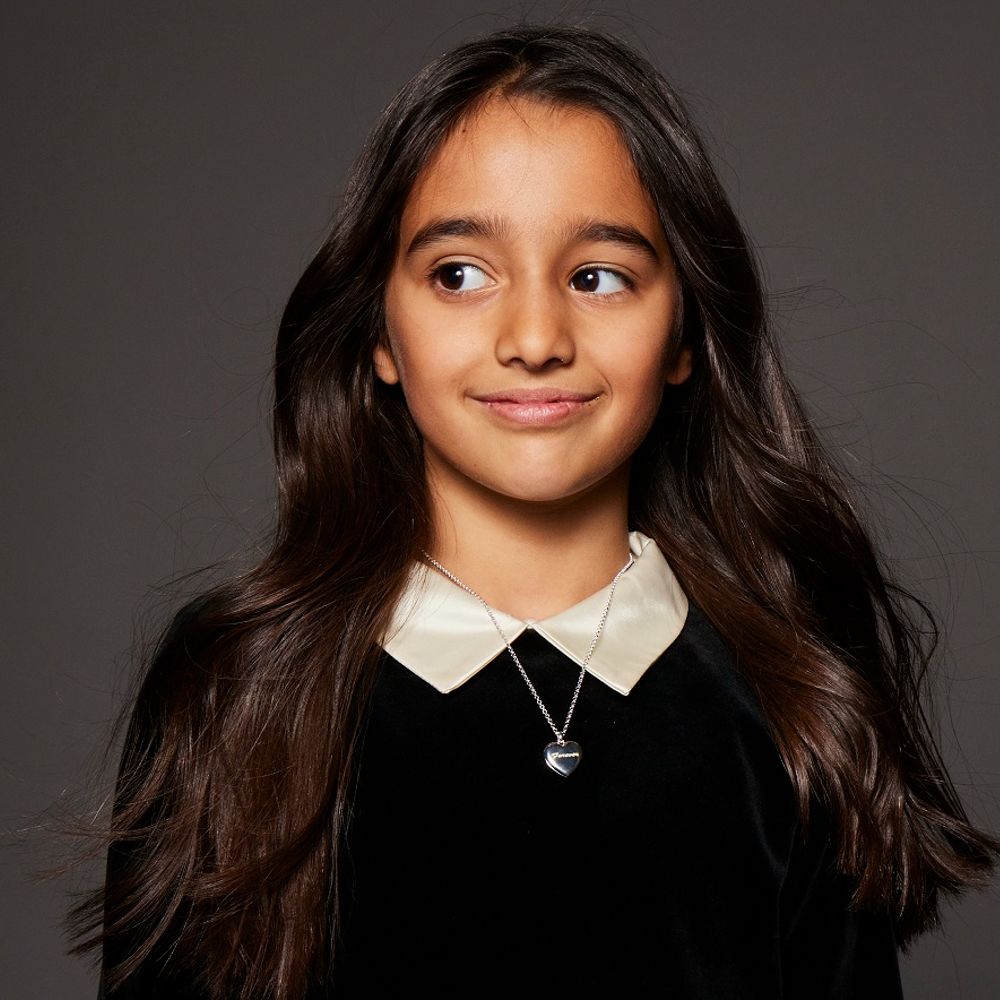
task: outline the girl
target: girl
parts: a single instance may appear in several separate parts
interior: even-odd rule
[[[161,639],[131,710],[109,838],[107,884],[73,912],[81,950],[102,945],[102,997],[375,997],[426,988],[438,996],[571,994],[700,998],[901,997],[897,950],[939,922],[940,894],[982,883],[993,869],[1000,842],[970,824],[923,719],[919,683],[930,652],[853,508],[848,488],[821,447],[781,366],[754,256],[683,105],[653,65],[617,40],[584,28],[519,26],[460,46],[424,68],[388,105],[352,172],[341,214],[288,301],[276,344],[274,422],[280,505],[274,539],[260,564],[182,607]]]

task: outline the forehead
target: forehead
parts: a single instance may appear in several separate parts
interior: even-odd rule
[[[534,99],[493,96],[460,120],[423,167],[409,195],[401,221],[402,234],[410,233],[432,216],[486,213],[506,217],[515,232],[539,232],[552,224],[583,215],[612,218],[648,228],[651,236],[660,227],[656,206],[641,183],[633,161],[615,125],[605,116],[589,109],[552,104]]]

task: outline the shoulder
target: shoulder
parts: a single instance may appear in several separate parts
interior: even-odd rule
[[[843,997],[877,1000],[903,1000],[899,966],[897,925],[894,914],[886,908],[856,906],[853,899],[858,880],[837,868],[835,831],[828,811],[815,797],[811,800],[808,830],[797,824],[781,892],[779,925],[785,992],[788,998]]]
[[[718,722],[728,721],[738,729],[754,730],[769,733],[770,728],[758,694],[749,679],[739,667],[736,660],[719,631],[706,614],[693,600],[689,600],[687,613],[683,627],[675,640],[661,655],[648,672],[648,681],[668,685],[674,697],[680,699],[686,711],[701,718],[703,727],[711,720]]]

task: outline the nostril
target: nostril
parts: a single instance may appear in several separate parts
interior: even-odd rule
[[[517,356],[511,359],[512,362],[519,361],[527,370],[534,371],[543,371],[547,369],[558,365],[562,366],[568,363],[564,356],[553,356],[540,363],[534,363],[523,358]]]

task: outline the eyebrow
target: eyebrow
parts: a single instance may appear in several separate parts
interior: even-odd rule
[[[487,240],[502,241],[509,235],[509,228],[501,217],[475,215],[466,217],[454,217],[431,220],[416,232],[408,245],[405,256],[410,256],[450,237],[476,237]],[[639,252],[655,263],[661,263],[660,254],[650,240],[635,227],[629,224],[590,218],[568,224],[562,235],[570,242],[605,242],[614,243]]]

